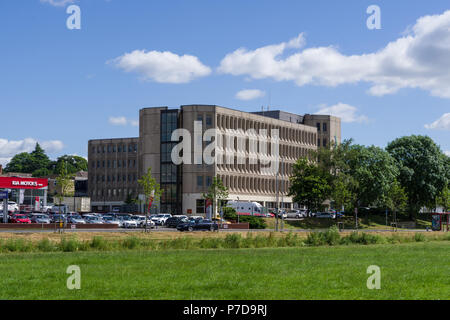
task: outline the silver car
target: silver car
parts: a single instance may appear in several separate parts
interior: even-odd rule
[[[48,215],[42,214],[32,214],[31,218],[29,219],[33,222],[31,223],[46,224],[50,224],[50,219]]]

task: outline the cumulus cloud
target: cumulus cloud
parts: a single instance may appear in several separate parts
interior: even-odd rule
[[[440,15],[425,16],[418,19],[405,35],[389,43],[379,51],[371,53],[356,55],[343,55],[335,46],[306,48],[291,54],[286,53],[286,49],[293,48],[300,48],[304,43],[302,34],[293,40],[275,45],[266,46],[253,50],[241,48],[225,56],[221,62],[218,71],[222,73],[259,79],[269,78],[278,81],[294,81],[299,87],[309,84],[335,87],[339,85],[366,82],[371,85],[368,93],[378,96],[394,93],[403,88],[418,88],[428,91],[431,95],[450,99],[450,75],[448,71],[450,67],[450,10]]]
[[[190,55],[178,55],[167,51],[163,52],[155,51],[137,50],[127,53],[108,62],[113,64],[126,72],[134,72],[140,74],[142,79],[154,81],[160,83],[173,83],[171,84],[187,83],[197,78],[206,76],[211,73],[211,69],[200,62],[197,57]]]
[[[444,154],[450,157],[450,151],[444,151]]]
[[[58,140],[48,141],[44,141],[40,142],[33,138],[26,138],[22,140],[12,141],[5,139],[0,139],[0,163],[4,165],[11,160],[13,156],[19,153],[26,152],[30,152],[34,150],[36,143],[40,143],[41,147],[45,150],[46,153],[53,153],[62,150],[64,147],[64,143]]]
[[[41,3],[46,3],[52,5],[52,6],[61,7],[65,6],[69,4],[74,3],[77,1],[75,0],[40,0]]]
[[[109,123],[116,126],[124,126],[128,125],[135,126],[139,126],[139,121],[135,120],[130,120],[123,116],[118,116],[120,117],[110,117],[109,119]]]
[[[335,116],[340,117],[342,122],[347,123],[359,122],[359,123],[368,121],[368,118],[366,116],[357,114],[358,109],[355,107],[347,104],[341,103],[331,106],[322,106],[316,114],[323,114]]]
[[[430,124],[426,124],[425,127],[427,129],[447,130],[450,130],[450,113],[445,113],[447,114],[442,115],[439,119],[434,122]]]
[[[242,100],[246,101],[264,97],[265,96],[265,92],[257,89],[246,89],[238,92],[235,97],[240,100]]]

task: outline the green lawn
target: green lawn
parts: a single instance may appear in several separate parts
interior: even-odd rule
[[[450,299],[450,244],[446,242],[415,243],[382,245],[259,249],[232,249],[141,251],[135,250],[116,252],[36,253],[9,253],[0,255],[0,299]],[[81,290],[67,290],[65,269],[70,265],[79,265],[81,269]],[[369,265],[378,265],[381,269],[381,290],[367,290],[366,283],[368,276],[366,270]]]

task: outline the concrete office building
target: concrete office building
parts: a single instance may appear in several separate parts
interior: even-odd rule
[[[340,119],[332,116],[310,115],[302,116],[281,111],[270,111],[250,113],[212,105],[185,105],[176,110],[165,107],[144,108],[140,110],[139,125],[139,138],[93,140],[89,141],[89,191],[94,209],[107,211],[113,207],[122,205],[128,193],[136,197],[139,193],[138,179],[151,167],[153,175],[160,184],[164,191],[156,210],[176,214],[205,214],[205,203],[201,194],[206,193],[215,176],[221,179],[229,191],[229,200],[256,201],[268,208],[275,208],[277,202],[284,208],[293,208],[292,198],[288,197],[289,181],[293,163],[299,158],[308,155],[310,150],[315,150],[319,146],[341,142]],[[188,134],[183,140],[190,140],[192,147],[178,154],[189,160],[177,165],[172,160],[172,149],[179,146],[179,141],[171,141],[172,134],[175,129],[185,129]],[[213,154],[215,161],[211,164],[205,163],[205,153],[210,142],[205,141],[210,128],[216,130],[212,140],[217,142]],[[277,173],[264,171],[269,166],[262,159],[270,162],[279,161]],[[275,136],[272,130],[278,130],[279,140],[278,144],[279,155],[275,156],[275,147],[270,142]],[[255,140],[268,142],[266,148],[258,142],[253,144]],[[123,165],[124,161],[128,165],[130,160],[135,166]],[[200,150],[194,146],[200,144]],[[266,129],[267,137],[263,136]]]

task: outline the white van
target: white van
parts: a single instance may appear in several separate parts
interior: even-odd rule
[[[264,207],[260,204],[256,202],[231,201],[229,201],[226,206],[235,209],[237,214],[240,215],[259,216],[263,217],[267,216],[267,211],[265,207]]]

